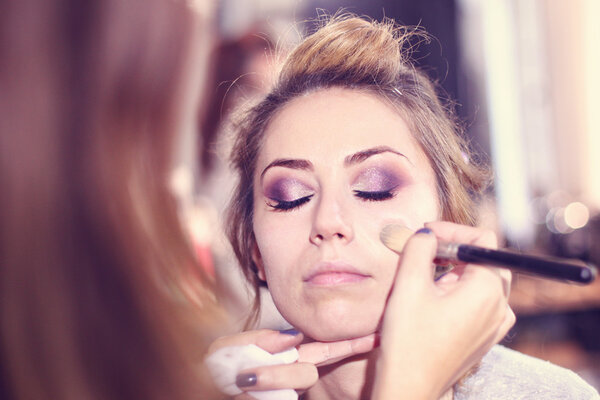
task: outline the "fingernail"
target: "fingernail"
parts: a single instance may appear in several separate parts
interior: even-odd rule
[[[279,330],[279,333],[288,335],[295,336],[299,334],[300,332],[293,328],[289,328],[291,329],[281,330]]]
[[[255,373],[248,373],[246,374],[241,374],[237,375],[236,380],[236,385],[239,387],[247,387],[256,385],[257,381],[257,377]]]
[[[443,277],[447,275],[448,271],[444,272],[434,277],[434,281],[436,281],[436,282],[443,278]]]
[[[426,227],[420,229],[415,232],[417,234],[429,234],[433,233],[432,230]]]

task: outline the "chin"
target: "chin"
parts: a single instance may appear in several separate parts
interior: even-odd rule
[[[293,325],[307,336],[315,340],[327,342],[357,338],[374,333],[379,329],[380,321],[380,316],[375,313],[367,314],[360,312],[349,314],[341,316],[337,315],[328,315],[323,318],[316,318],[308,323],[305,321],[299,321]]]

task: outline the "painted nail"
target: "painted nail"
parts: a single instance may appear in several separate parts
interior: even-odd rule
[[[425,227],[420,229],[415,232],[417,234],[429,234],[433,233],[431,229]]]
[[[247,373],[245,374],[241,374],[237,375],[236,380],[236,385],[239,387],[247,387],[256,385],[257,381],[257,377],[255,373]]]
[[[299,334],[300,332],[293,328],[289,328],[291,329],[281,330],[279,330],[279,333],[288,335],[295,336]]]
[[[434,281],[436,281],[436,282],[443,278],[443,277],[447,275],[448,271],[444,272],[434,277]]]

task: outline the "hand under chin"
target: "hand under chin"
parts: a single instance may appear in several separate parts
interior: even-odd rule
[[[335,324],[335,320],[333,324],[306,326],[295,326],[308,338],[310,338],[315,341],[325,342],[329,342],[354,339],[366,336],[375,333],[379,331],[379,323],[373,323],[361,322],[359,318],[359,321],[353,321],[352,325],[344,324]]]

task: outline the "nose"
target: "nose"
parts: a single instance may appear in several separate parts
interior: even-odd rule
[[[332,196],[322,196],[319,201],[315,209],[314,218],[311,231],[310,238],[311,243],[318,245],[327,241],[337,240],[345,242],[349,242],[353,239],[354,233],[351,221],[351,217],[349,211],[345,209],[341,200]]]

